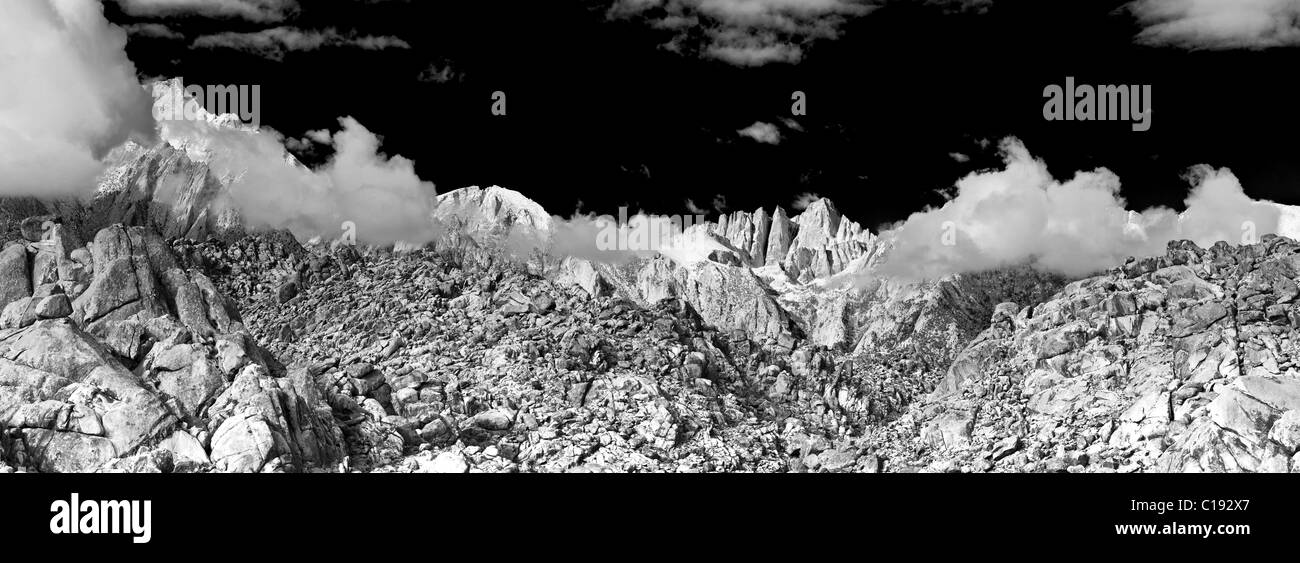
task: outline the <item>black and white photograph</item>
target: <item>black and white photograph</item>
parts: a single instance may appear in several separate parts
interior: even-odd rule
[[[0,527],[54,549],[99,545],[172,554],[213,542],[201,530],[230,525],[225,542],[272,533],[351,543],[409,521],[414,537],[527,526],[605,525],[654,538],[729,519],[765,521],[757,539],[798,547],[818,534],[935,543],[937,522],[964,522],[950,537],[1022,534],[1087,544],[1212,546],[1287,542],[1300,492],[1284,475],[1300,470],[1300,0],[0,0],[0,497]]]

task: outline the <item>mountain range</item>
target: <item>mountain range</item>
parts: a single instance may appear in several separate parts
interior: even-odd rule
[[[688,229],[661,251],[600,254],[566,251],[582,222],[554,216],[522,194],[500,187],[467,187],[436,195],[429,207],[430,241],[358,246],[346,238],[270,229],[247,220],[230,187],[246,180],[206,134],[256,135],[231,119],[205,114],[199,126],[167,132],[152,146],[130,142],[108,156],[113,165],[85,200],[0,200],[0,470],[73,471],[962,471],[1300,471],[1300,375],[1294,365],[1300,243],[1275,233],[1245,245],[1172,243],[1161,256],[1136,257],[1090,276],[1072,279],[1023,264],[920,280],[889,275],[893,232],[872,233],[820,198],[792,216],[783,209],[732,212]],[[1282,207],[1281,235],[1300,225],[1295,209]],[[283,166],[306,169],[285,151]]]

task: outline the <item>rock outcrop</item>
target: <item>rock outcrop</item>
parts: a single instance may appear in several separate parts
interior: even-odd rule
[[[817,279],[823,279],[847,270],[855,260],[870,261],[875,254],[883,254],[889,245],[853,221],[843,218],[828,198],[811,203],[801,214],[789,219],[784,209],[778,208],[769,216],[762,208],[751,212],[740,211],[720,216],[716,223],[709,223],[709,229],[746,254],[745,265],[756,268],[771,265],[778,266],[793,278],[805,283]]]
[[[1300,275],[1300,243],[1269,235],[1258,244],[1234,247],[1221,243],[1203,250],[1188,242],[1172,243],[1165,256],[1134,260],[1106,274],[1070,283],[1054,298],[1036,306],[999,305],[991,326],[962,352],[930,399],[916,404],[892,429],[900,435],[939,436],[921,456],[909,454],[906,440],[894,442],[899,463],[951,470],[1047,471],[1282,472],[1296,469],[1295,418],[1300,399],[1300,375],[1294,362],[1297,352],[1297,279]],[[970,413],[958,439],[946,439],[947,421],[953,412]]]
[[[420,472],[515,471],[637,471],[776,470],[781,464],[772,424],[746,414],[752,408],[738,406],[748,384],[741,372],[775,356],[707,326],[685,300],[669,297],[644,306],[607,290],[590,291],[580,283],[560,284],[531,273],[521,264],[493,260],[457,262],[459,255],[420,251],[410,254],[368,253],[348,277],[307,284],[299,295],[284,304],[268,297],[253,300],[245,312],[256,340],[266,341],[274,355],[302,360],[343,426],[348,470]],[[594,279],[581,267],[569,273],[579,279]]]
[[[81,231],[88,236],[109,225],[118,224],[149,227],[166,239],[185,238],[202,241],[210,235],[230,239],[239,238],[244,230],[239,214],[229,202],[227,188],[229,180],[218,175],[208,164],[201,153],[193,154],[185,148],[164,141],[148,147],[129,142],[109,156],[114,164],[104,176],[95,195],[82,214]]]
[[[37,282],[32,290],[17,282],[4,286],[12,291],[0,322],[0,429],[8,465],[42,471],[85,472],[143,465],[157,469],[155,453],[166,449],[167,469],[247,471],[296,470],[330,465],[341,458],[341,435],[319,393],[301,377],[290,376],[249,337],[236,307],[199,271],[184,268],[158,234],[143,227],[109,226],[98,232],[88,247],[74,248],[73,237],[58,225],[44,242],[6,247],[6,273],[16,280]]]
[[[656,255],[604,262],[511,251],[523,235],[542,242],[554,227],[544,210],[515,191],[476,188],[443,193],[436,217],[446,238],[423,248],[354,247],[343,241],[299,241],[284,231],[209,238],[193,227],[203,216],[201,198],[142,206],[118,197],[105,209],[0,206],[42,213],[9,221],[0,266],[0,471],[265,472],[314,470],[452,473],[534,471],[1071,471],[1296,471],[1300,458],[1300,299],[1300,242],[1272,236],[1248,246],[1171,244],[1164,256],[1136,259],[1094,277],[1072,281],[1021,267],[910,282],[881,276],[890,254],[890,235],[865,232],[823,198],[791,219],[782,210],[733,213],[689,230],[677,245]],[[175,166],[172,178],[203,171],[156,151],[140,166]],[[111,224],[85,233],[104,213],[138,225]],[[206,195],[201,181],[180,191]]]

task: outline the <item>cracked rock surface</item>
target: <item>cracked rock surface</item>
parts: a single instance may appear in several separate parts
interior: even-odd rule
[[[731,214],[693,234],[710,249],[694,261],[644,256],[616,264],[540,254],[513,256],[498,243],[515,228],[549,229],[545,212],[513,191],[477,189],[447,194],[457,209],[479,214],[466,230],[422,247],[374,248],[317,240],[302,243],[286,232],[201,234],[202,209],[178,207],[120,214],[123,222],[101,225],[103,218],[5,200],[6,243],[0,246],[0,471],[223,472],[371,471],[380,472],[1284,472],[1300,470],[1300,373],[1295,362],[1300,335],[1300,243],[1273,236],[1245,246],[1172,244],[1162,256],[1136,259],[1086,279],[1066,280],[1022,267],[911,282],[873,276],[875,266],[888,259],[890,239],[863,231],[824,200],[792,218],[780,211]],[[114,207],[136,200],[110,191]]]

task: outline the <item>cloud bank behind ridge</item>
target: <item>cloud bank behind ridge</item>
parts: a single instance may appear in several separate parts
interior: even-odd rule
[[[322,236],[337,239],[344,221],[355,223],[357,241],[384,244],[400,241],[420,244],[434,238],[430,216],[436,194],[433,183],[422,180],[414,170],[414,162],[399,155],[387,156],[380,151],[380,138],[351,117],[342,117],[337,131],[313,131],[301,140],[288,139],[267,127],[256,131],[216,126],[204,121],[177,120],[160,122],[162,137],[185,146],[202,146],[203,158],[219,177],[229,178],[228,199],[252,227],[287,228],[300,237]],[[286,149],[286,144],[302,145],[309,142],[333,153],[325,164],[312,170],[296,161]]]
[[[1298,235],[1284,219],[1285,208],[1271,202],[1254,200],[1245,194],[1239,181],[1227,168],[1195,167],[1187,176],[1192,185],[1182,213],[1162,207],[1130,212],[1120,194],[1120,178],[1106,169],[1078,173],[1064,182],[1051,177],[1044,162],[1033,157],[1020,140],[1006,139],[1001,146],[1005,164],[1001,170],[975,172],[956,182],[956,195],[940,207],[915,213],[894,228],[895,245],[881,273],[900,277],[933,279],[951,274],[1025,264],[1071,276],[1082,276],[1119,265],[1131,256],[1142,257],[1163,254],[1169,241],[1188,239],[1205,248],[1221,240],[1237,245],[1268,233]]]

